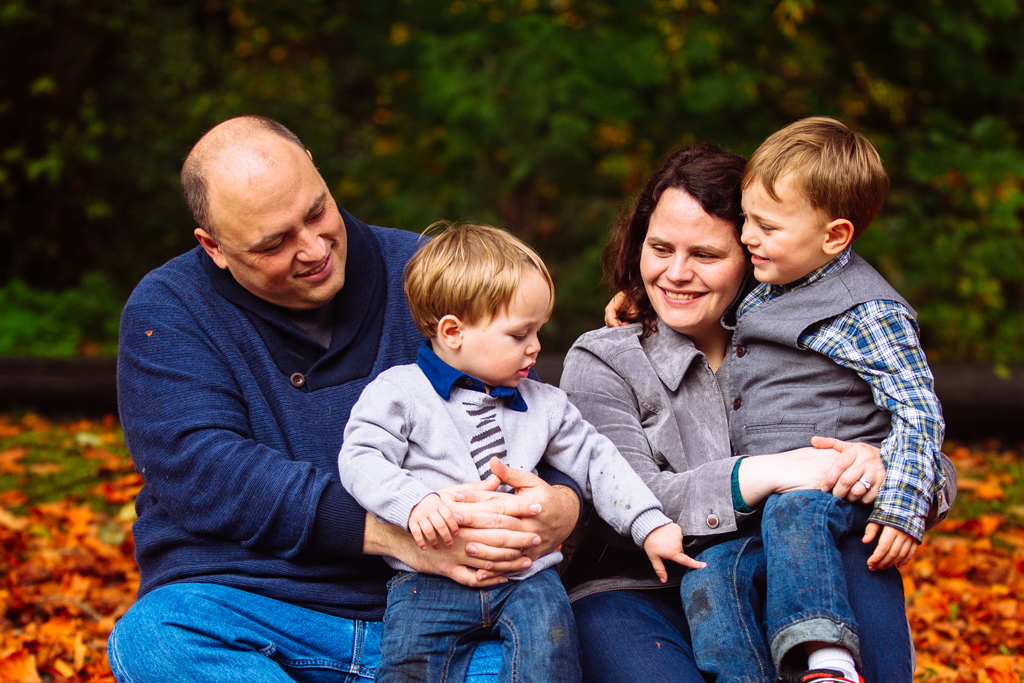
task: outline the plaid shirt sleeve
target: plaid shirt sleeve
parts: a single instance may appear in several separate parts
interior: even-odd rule
[[[905,531],[920,541],[924,534],[925,520],[934,496],[945,481],[939,459],[945,428],[940,405],[933,389],[933,377],[919,343],[916,324],[907,308],[894,301],[878,300],[865,303],[804,333],[800,340],[801,345],[827,356],[840,365],[854,370],[870,385],[875,403],[890,413],[892,423],[891,432],[881,445],[881,456],[886,467],[886,477],[876,499],[870,520]]]

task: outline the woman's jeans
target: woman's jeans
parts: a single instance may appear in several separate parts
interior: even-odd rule
[[[774,681],[798,674],[807,664],[801,645],[808,642],[827,642],[849,649],[860,663],[860,671],[868,681],[912,681],[913,658],[900,575],[896,568],[872,573],[865,563],[875,544],[865,545],[860,540],[871,507],[848,503],[824,492],[802,491],[771,496],[766,502],[760,527],[703,550],[697,558],[709,563],[706,568],[685,573],[681,591],[698,667],[724,681]]]
[[[680,602],[678,587],[602,591],[573,599],[572,606],[579,634],[584,683],[706,683],[696,666],[690,643],[690,636]]]
[[[465,678],[473,645],[481,639],[496,638],[502,641],[502,662],[497,680],[502,682],[575,683],[581,681],[576,629],[566,593],[554,569],[548,569],[523,580],[515,580],[489,588],[469,588],[443,577],[418,573],[401,573],[389,582],[387,607],[381,644],[382,660],[375,680],[379,683],[405,683],[410,681],[461,683]]]
[[[380,661],[381,622],[351,620],[333,616],[236,589],[212,584],[180,583],[160,587],[138,600],[115,626],[107,644],[110,664],[118,683],[261,683],[300,681],[306,683],[344,683],[371,680]],[[466,682],[494,683],[501,664],[500,643],[484,641],[474,653]]]

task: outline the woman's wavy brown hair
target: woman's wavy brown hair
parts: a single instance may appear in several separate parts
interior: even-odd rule
[[[670,188],[681,190],[696,200],[708,215],[734,223],[738,236],[742,230],[741,185],[746,160],[740,156],[726,152],[709,142],[676,149],[664,158],[650,177],[631,207],[624,210],[612,231],[602,259],[604,270],[612,292],[623,292],[625,296],[617,314],[623,322],[642,323],[645,338],[656,330],[657,315],[647,295],[640,271],[640,257],[650,219],[663,193]]]

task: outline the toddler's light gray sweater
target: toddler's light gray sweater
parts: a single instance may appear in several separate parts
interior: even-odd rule
[[[480,476],[472,460],[465,433],[465,402],[498,404],[498,417],[507,447],[506,465],[532,471],[542,459],[573,479],[588,500],[592,500],[598,514],[622,535],[629,534],[640,547],[651,531],[672,521],[663,514],[658,501],[609,440],[588,424],[559,388],[528,379],[521,380],[518,388],[529,409],[522,412],[507,408],[504,399],[454,386],[449,400],[443,400],[417,365],[402,365],[387,370],[366,387],[352,411],[339,456],[340,481],[364,508],[380,519],[407,529],[410,512],[424,497],[445,486],[478,481]],[[522,579],[560,562],[561,553],[553,552],[535,561],[530,569],[508,578]],[[415,571],[394,558],[386,558],[392,567],[406,571]]]

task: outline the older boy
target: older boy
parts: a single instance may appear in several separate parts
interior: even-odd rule
[[[730,429],[734,452],[757,455],[807,445],[813,434],[880,445],[886,472],[883,482],[862,478],[854,488],[863,497],[876,487],[873,510],[815,491],[772,496],[765,504],[762,531],[768,564],[766,612],[772,656],[777,670],[787,676],[801,652],[808,654],[808,669],[798,681],[857,681],[858,635],[846,597],[836,540],[865,526],[863,542],[879,541],[868,562],[874,571],[907,563],[922,538],[932,499],[944,482],[939,456],[945,428],[930,371],[918,341],[916,315],[903,298],[849,246],[871,223],[889,187],[879,155],[867,139],[833,118],[815,117],[796,122],[769,137],[752,156],[744,173],[742,204],[746,217],[741,240],[750,251],[757,285],[738,305],[727,371],[731,402]]]
[[[391,368],[367,387],[353,409],[339,456],[340,480],[363,507],[386,521],[410,529],[422,549],[451,544],[460,527],[439,490],[473,477],[486,478],[491,470],[505,465],[530,470],[544,459],[575,480],[604,519],[644,548],[662,581],[666,578],[662,557],[696,568],[702,567],[682,553],[682,531],[663,514],[659,503],[610,442],[588,425],[559,389],[527,378],[540,349],[537,334],[552,312],[553,286],[545,264],[530,248],[506,232],[485,226],[455,225],[422,247],[409,262],[404,289],[416,326],[425,337],[416,364]],[[472,589],[444,578],[417,573],[394,557],[388,560],[401,573],[390,581],[378,681],[462,681],[468,664],[467,649],[475,639],[494,637],[504,640],[501,680],[534,681],[579,681],[580,675],[574,623],[566,595],[553,568],[561,554],[554,552],[537,559],[530,568],[491,588]]]

